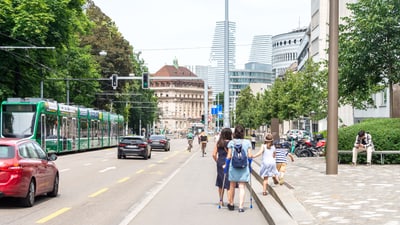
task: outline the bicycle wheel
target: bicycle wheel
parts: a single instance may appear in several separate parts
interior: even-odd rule
[[[308,149],[304,149],[300,151],[299,151],[297,156],[300,157],[311,157],[313,153],[309,150]]]

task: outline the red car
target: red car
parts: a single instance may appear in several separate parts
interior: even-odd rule
[[[57,159],[56,154],[47,154],[34,140],[9,138],[0,138],[0,197],[13,197],[20,198],[22,206],[29,207],[33,206],[35,201],[36,196],[47,194],[47,196],[54,197],[58,196],[59,176],[58,169],[53,161]]]

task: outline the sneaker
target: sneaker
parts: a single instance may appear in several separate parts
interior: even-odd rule
[[[351,166],[356,166],[356,164],[357,163],[353,162],[352,161]]]
[[[239,208],[238,212],[240,213],[245,211],[244,210],[243,208]]]
[[[279,181],[279,184],[282,185],[284,184],[284,179],[282,177]]]
[[[234,205],[229,204],[227,205],[229,210],[232,211],[234,210]]]

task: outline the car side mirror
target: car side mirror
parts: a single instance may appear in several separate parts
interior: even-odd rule
[[[54,153],[49,153],[48,156],[48,160],[50,161],[54,161],[58,158],[56,154]]]

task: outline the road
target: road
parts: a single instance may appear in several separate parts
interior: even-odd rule
[[[243,214],[228,211],[225,207],[218,209],[218,197],[215,182],[215,165],[211,156],[213,142],[208,144],[206,157],[201,157],[197,143],[191,153],[185,151],[186,141],[182,139],[171,139],[171,152],[153,150],[151,159],[145,160],[139,158],[117,159],[116,148],[85,152],[73,154],[60,155],[56,162],[60,172],[60,181],[59,196],[55,198],[40,197],[36,199],[36,204],[31,208],[21,208],[13,199],[0,199],[0,225],[6,225],[37,224],[64,225],[78,224],[83,225],[168,224],[204,224],[248,222],[252,224],[266,224],[264,217],[255,204]],[[245,204],[250,204],[248,199]]]

